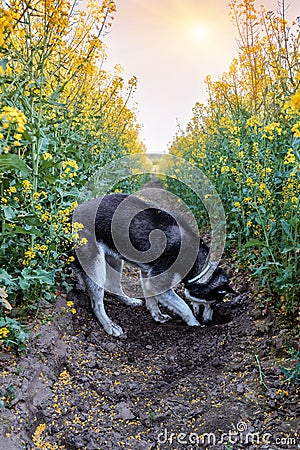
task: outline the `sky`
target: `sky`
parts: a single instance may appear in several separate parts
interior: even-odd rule
[[[149,152],[166,152],[178,129],[178,123],[183,130],[192,115],[192,108],[197,101],[205,102],[206,94],[204,79],[210,74],[215,81],[228,69],[232,60],[237,55],[237,31],[229,17],[228,0],[116,0],[117,11],[109,33],[103,39],[108,48],[108,56],[107,69],[112,69],[114,65],[121,64],[124,68],[124,78],[128,79],[134,75],[138,80],[137,91],[134,96],[138,112],[138,122],[142,125],[141,137]],[[286,0],[289,5],[288,18],[293,19],[300,15],[300,0]],[[269,10],[277,11],[277,0],[259,0],[257,6],[262,4]]]

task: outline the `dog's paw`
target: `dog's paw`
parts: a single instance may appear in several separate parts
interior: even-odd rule
[[[140,306],[144,303],[143,302],[141,299],[133,298],[129,298],[129,300],[128,305],[131,306],[135,307],[136,306]]]
[[[123,295],[118,295],[117,298],[126,305],[129,306],[140,306],[144,303],[143,302],[141,299],[133,298]]]
[[[166,314],[158,313],[160,314],[156,313],[157,314],[153,315],[153,319],[157,322],[160,323],[164,323],[170,320],[171,318],[172,317]]]
[[[108,324],[106,324],[104,328],[106,332],[110,335],[117,337],[118,337],[124,334],[124,333],[121,327],[113,322],[112,321]]]
[[[201,325],[197,319],[196,318],[192,318],[190,319],[189,319],[186,321],[187,325],[193,327],[197,326],[197,327],[201,326]]]

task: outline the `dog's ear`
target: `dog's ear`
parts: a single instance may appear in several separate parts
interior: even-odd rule
[[[211,289],[220,291],[221,292],[226,293],[237,294],[237,293],[230,285],[230,280],[228,276],[222,269],[218,269],[218,270],[215,274],[215,278],[211,281],[210,286]]]

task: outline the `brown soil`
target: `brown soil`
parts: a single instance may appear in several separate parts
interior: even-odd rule
[[[13,385],[15,397],[1,412],[2,450],[46,448],[53,449],[182,449],[203,448],[226,449],[297,449],[297,438],[299,405],[297,399],[298,391],[296,385],[283,384],[284,378],[273,359],[281,354],[287,330],[277,330],[275,321],[270,317],[253,320],[256,313],[251,295],[244,293],[236,301],[223,303],[215,315],[215,323],[209,327],[189,328],[178,317],[163,325],[156,325],[144,307],[132,308],[124,306],[110,296],[106,297],[109,315],[127,332],[120,340],[106,335],[92,314],[87,296],[75,290],[68,295],[68,301],[73,301],[77,314],[72,314],[63,295],[58,297],[56,304],[44,310],[44,323],[38,325],[31,337],[26,356],[2,353],[4,390]],[[127,282],[136,285],[136,274],[127,272]]]

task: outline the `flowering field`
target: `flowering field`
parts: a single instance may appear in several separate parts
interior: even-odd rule
[[[184,158],[201,168],[214,184],[221,198],[226,211],[228,244],[231,251],[238,249],[236,257],[237,267],[248,267],[260,283],[259,296],[262,306],[271,306],[292,318],[299,311],[300,285],[300,238],[300,48],[299,21],[289,24],[285,18],[284,3],[280,15],[268,12],[262,8],[259,12],[255,9],[253,0],[246,0],[242,2],[231,1],[231,15],[239,33],[239,53],[227,72],[217,82],[208,77],[206,81],[208,96],[207,105],[195,104],[193,115],[185,131],[178,132],[170,148],[170,153]],[[169,179],[168,186],[177,192],[182,190],[175,180]],[[188,203],[193,203],[193,194],[186,193]]]
[[[125,83],[118,65],[111,74],[103,68],[107,57],[102,38],[111,25],[116,8],[115,1],[88,1],[85,9],[74,1],[0,0],[0,215],[1,227],[0,262],[0,341],[8,345],[15,343],[22,345],[26,340],[26,333],[15,317],[30,316],[38,311],[41,301],[51,301],[57,275],[62,285],[66,284],[63,268],[70,260],[66,254],[67,246],[76,239],[78,230],[71,230],[68,225],[68,218],[76,204],[80,189],[97,169],[124,155],[145,152],[134,111],[128,105],[138,83],[134,77]],[[249,268],[260,284],[258,296],[262,306],[270,306],[291,318],[299,312],[300,278],[299,262],[300,248],[299,235],[300,189],[300,56],[299,22],[289,24],[286,20],[283,1],[281,15],[254,8],[254,0],[232,1],[230,5],[232,18],[236,24],[239,35],[239,54],[218,82],[206,78],[208,100],[206,104],[196,104],[187,129],[177,134],[170,148],[170,153],[184,158],[202,169],[216,187],[226,210],[228,245],[234,252],[237,268]],[[193,195],[174,179],[168,179],[168,187],[186,200],[201,221],[200,207]],[[144,178],[138,176],[123,184],[127,192],[144,182]]]
[[[133,110],[129,108],[128,102],[136,87],[136,80],[133,76],[126,85],[122,77],[122,67],[116,66],[112,74],[103,69],[106,55],[102,37],[111,25],[116,7],[113,1],[89,1],[84,9],[80,9],[80,3],[65,1],[12,0],[0,3],[0,219],[1,223],[0,274],[0,339],[9,345],[15,342],[22,344],[26,339],[26,334],[13,316],[35,312],[42,300],[51,300],[55,275],[59,274],[64,284],[62,268],[66,261],[65,249],[74,237],[68,226],[68,217],[75,206],[79,191],[92,173],[113,159],[131,153],[142,153],[145,149],[139,138],[139,130]],[[126,190],[136,187],[134,183],[127,182]]]

